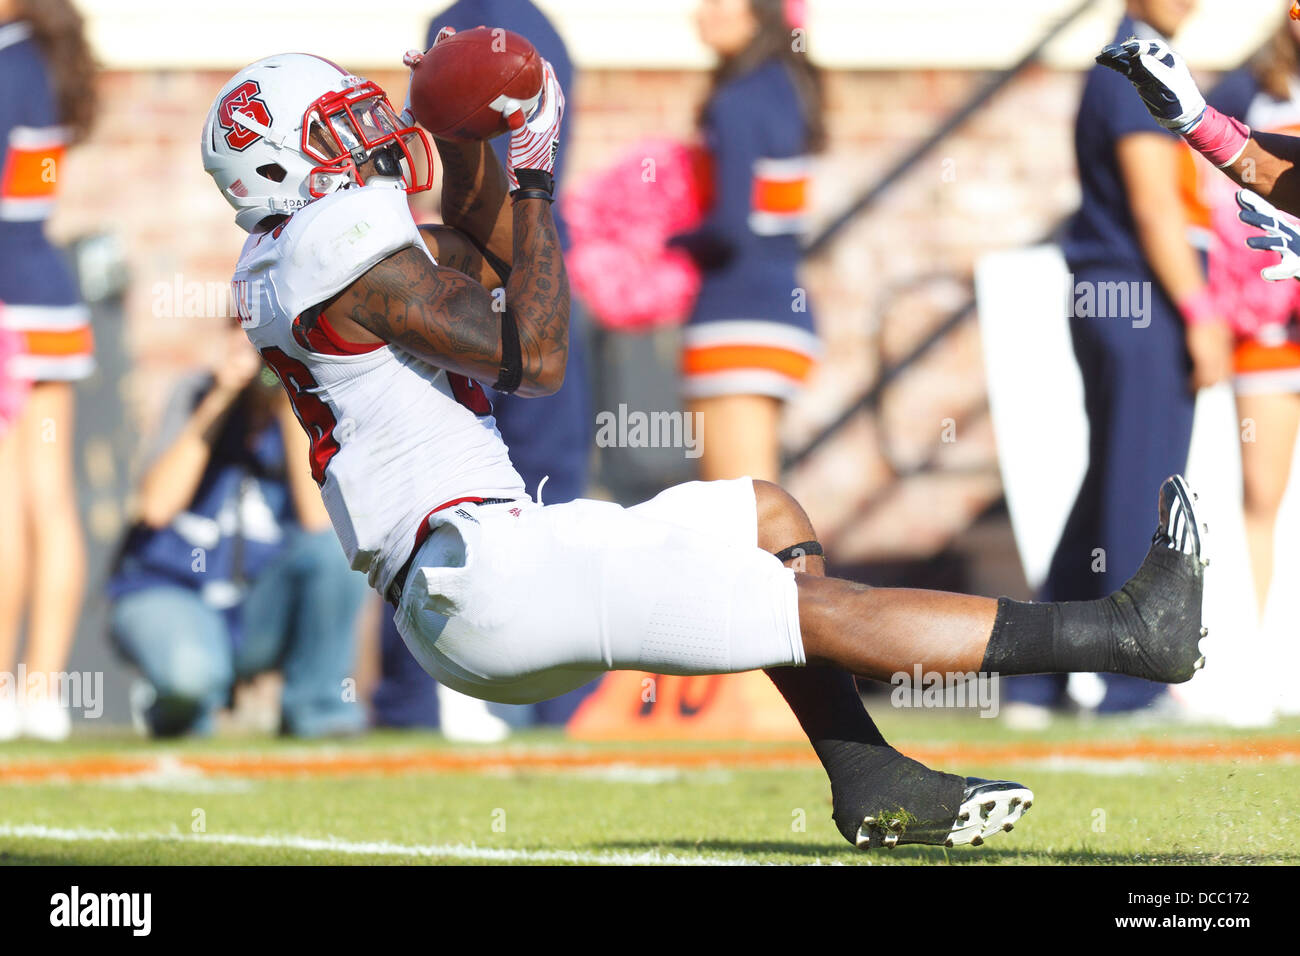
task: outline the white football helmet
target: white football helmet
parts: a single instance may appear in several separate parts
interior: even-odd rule
[[[361,185],[373,177],[399,180],[408,193],[429,189],[432,181],[432,153],[424,132],[400,120],[381,88],[324,59],[310,54],[288,53],[262,59],[244,68],[223,86],[209,112],[201,141],[204,166],[236,212],[236,223],[250,233],[266,216],[289,215],[316,199],[349,185]]]

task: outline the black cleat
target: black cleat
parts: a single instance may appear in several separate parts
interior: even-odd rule
[[[1000,833],[1009,832],[1033,803],[1033,793],[1020,784],[1007,781],[993,781],[968,777],[958,811],[954,818],[938,821],[908,820],[906,814],[884,814],[865,817],[856,840],[857,847],[864,850],[880,847],[891,849],[900,845],[929,845],[951,847],[965,845],[980,846],[987,839]]]
[[[1199,648],[1199,639],[1208,633],[1201,621],[1204,572],[1209,563],[1203,548],[1207,527],[1196,515],[1196,498],[1180,475],[1165,479],[1159,494],[1159,523],[1147,556],[1137,573],[1113,597],[1119,612],[1133,624],[1118,631],[1119,651],[1126,665],[1121,672],[1168,683],[1185,683],[1206,661]]]

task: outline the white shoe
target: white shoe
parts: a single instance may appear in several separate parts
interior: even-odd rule
[[[457,692],[439,683],[437,689],[439,707],[440,729],[446,738],[454,742],[479,743],[498,743],[509,737],[510,727],[505,721],[489,712],[486,702]]]
[[[71,730],[70,714],[59,702],[41,698],[27,700],[21,711],[22,734],[27,737],[52,742],[67,740]]]
[[[887,815],[865,817],[855,841],[858,848],[864,850],[880,847],[891,849],[900,845],[981,846],[988,838],[1011,830],[1033,803],[1034,794],[1022,785],[1008,781],[998,781],[967,777],[961,804],[953,820],[906,821],[901,818],[887,819]]]
[[[0,742],[16,739],[19,735],[21,728],[20,714],[16,702],[11,695],[6,694],[0,697]]]

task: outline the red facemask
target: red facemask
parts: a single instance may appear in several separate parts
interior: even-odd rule
[[[316,100],[304,113],[301,148],[304,154],[318,163],[311,171],[308,181],[310,194],[318,199],[338,188],[334,181],[337,177],[346,177],[363,186],[368,177],[400,179],[407,193],[424,191],[432,186],[432,152],[425,133],[414,126],[404,126],[382,90],[373,82],[365,81],[346,91],[328,93]]]

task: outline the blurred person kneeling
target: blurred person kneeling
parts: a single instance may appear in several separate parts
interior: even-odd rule
[[[189,376],[179,385],[163,417],[152,458],[137,489],[137,521],[124,542],[109,585],[112,641],[142,671],[155,693],[143,716],[154,736],[211,733],[216,712],[229,703],[235,682],[277,669],[284,675],[280,728],[283,733],[308,737],[354,733],[364,728],[365,713],[348,691],[355,655],[355,623],[365,592],[365,578],[350,573],[308,468],[309,444],[280,385],[237,327],[228,334],[226,357],[212,373]]]

